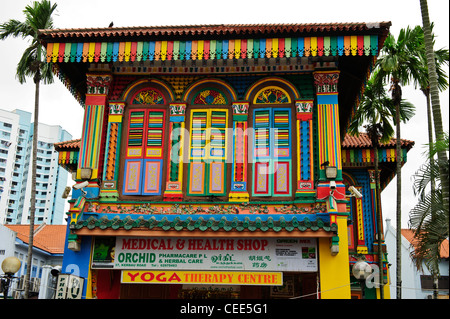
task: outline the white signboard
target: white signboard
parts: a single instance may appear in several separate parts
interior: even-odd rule
[[[153,237],[149,238],[131,237],[117,237],[113,265],[114,269],[157,269],[190,270],[234,270],[257,271],[308,271],[313,272],[317,271],[317,250],[316,239],[310,238],[190,238],[167,238]]]
[[[80,277],[68,274],[60,274],[58,277],[55,299],[81,299],[83,289],[84,279]]]

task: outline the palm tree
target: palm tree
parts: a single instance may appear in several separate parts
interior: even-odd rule
[[[438,77],[435,64],[433,40],[428,10],[427,0],[420,0],[421,13],[422,17],[424,37],[425,49],[426,49],[427,63],[429,75],[430,91],[432,104],[433,116],[436,138],[436,140],[443,140],[444,134],[440,106],[438,83]],[[446,166],[448,162],[447,154],[445,150],[440,150],[437,154],[438,160],[440,180],[442,187],[443,204],[445,209],[448,211],[449,207],[449,181],[448,170],[446,174]]]
[[[411,210],[409,222],[410,228],[414,230],[414,249],[410,254],[418,270],[422,272],[424,263],[433,277],[435,298],[437,297],[438,279],[440,275],[439,266],[441,244],[449,235],[449,211],[444,208],[441,183],[437,183],[437,188],[427,192],[427,185],[431,183],[436,176],[436,182],[439,182],[439,167],[435,161],[428,161],[421,166],[414,176],[414,191],[419,197],[419,203]],[[448,133],[444,135],[444,140],[438,141],[430,146],[429,158],[433,157],[435,153],[442,150],[449,151],[449,138]],[[449,167],[447,162],[447,176],[449,173]]]
[[[382,84],[379,80],[378,70],[373,73],[366,86],[362,100],[348,129],[349,135],[358,135],[360,127],[365,123],[365,127],[374,149],[375,182],[376,186],[376,206],[379,208],[377,216],[378,260],[379,258],[380,280],[380,285],[383,281],[383,272],[382,233],[381,229],[382,221],[380,194],[379,162],[378,151],[380,145],[389,141],[394,134],[394,130],[390,122],[396,111],[392,99],[389,98]],[[414,107],[411,103],[404,101],[400,101],[400,118],[405,121],[411,118],[414,113]],[[384,300],[384,292],[382,286],[380,286],[380,298]]]
[[[397,164],[396,170],[397,186],[397,203],[396,208],[397,236],[397,299],[401,299],[401,179],[401,170],[402,166],[401,159],[401,145],[400,122],[400,104],[402,97],[402,90],[401,85],[407,85],[413,79],[419,77],[420,63],[414,51],[410,51],[411,43],[415,43],[417,37],[416,30],[412,30],[408,27],[405,29],[401,29],[397,41],[391,33],[388,36],[381,51],[383,55],[377,60],[376,65],[378,69],[379,81],[389,80],[391,85],[392,99],[396,109],[395,114]]]
[[[420,77],[414,80],[416,88],[418,86],[425,96],[427,105],[428,134],[429,144],[429,152],[431,155],[431,149],[433,141],[433,126],[430,95],[430,88],[426,52],[424,41],[424,34],[421,26],[416,26],[418,36],[417,41],[411,49],[416,51],[421,65],[420,74],[419,72]],[[435,62],[438,79],[438,89],[442,92],[448,88],[448,77],[443,68],[444,63],[448,66],[449,60],[449,50],[443,48],[435,51]],[[431,176],[430,185],[432,193],[435,188],[434,177]],[[430,162],[434,161],[433,157],[429,157]],[[433,23],[430,28],[433,29]],[[432,35],[433,39],[434,44],[434,35]],[[433,163],[429,164],[433,166]]]
[[[30,46],[25,50],[18,64],[16,75],[21,84],[25,83],[27,77],[32,77],[35,84],[35,105],[34,114],[33,137],[32,187],[31,193],[30,216],[30,227],[27,262],[27,270],[25,284],[25,298],[28,299],[32,264],[32,253],[34,228],[36,193],[36,176],[37,154],[38,122],[40,81],[43,81],[44,84],[53,82],[53,75],[51,65],[47,63],[42,63],[43,50],[42,45],[38,37],[40,29],[49,29],[53,28],[53,22],[52,15],[58,5],[55,4],[51,5],[50,1],[43,0],[40,2],[35,1],[31,5],[27,5],[23,11],[25,18],[24,22],[12,19],[0,25],[0,39],[3,40],[11,36],[16,37],[29,38],[31,42]]]

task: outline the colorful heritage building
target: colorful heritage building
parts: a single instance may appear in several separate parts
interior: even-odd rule
[[[59,163],[76,174],[77,187],[72,190],[63,267],[77,265],[80,277],[84,278],[83,294],[85,298],[279,298],[303,297],[329,299],[358,297],[360,285],[352,285],[351,266],[363,254],[370,263],[378,263],[375,220],[379,210],[376,206],[371,146],[365,135],[350,137],[346,135],[346,128],[359,102],[379,51],[389,31],[390,22],[377,23],[214,25],[170,27],[41,30],[41,38],[47,49],[47,61],[53,63],[56,72],[85,110],[81,139],[54,145],[60,154]],[[385,144],[380,152],[381,179],[384,186],[395,173],[395,144]],[[348,186],[359,188],[362,198],[351,197]],[[403,141],[403,159],[412,145],[411,141]],[[365,296],[375,298],[380,293],[372,289]],[[387,260],[384,254],[384,274],[388,280]]]

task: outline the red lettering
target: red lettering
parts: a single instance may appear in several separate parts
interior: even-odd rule
[[[144,281],[152,281],[154,278],[155,277],[153,273],[149,272],[148,272],[141,274],[141,280]]]
[[[236,246],[237,250],[265,250],[266,246],[268,246],[268,240],[256,240],[247,239],[245,240],[238,240]],[[229,246],[227,246],[227,249],[229,249]]]
[[[139,274],[140,273],[136,273],[134,276],[132,273],[129,272],[127,273],[131,280],[131,281],[135,281],[135,279]]]
[[[206,239],[205,243],[204,250],[212,250],[211,245],[211,244],[210,240]]]
[[[188,250],[195,250],[195,240],[193,239],[189,239],[188,242]]]
[[[170,278],[169,277],[169,282],[176,281],[181,282],[181,280],[179,276],[175,273],[174,272]]]
[[[264,240],[266,239],[262,240],[261,241],[261,250],[265,250],[265,248],[268,244],[268,240]]]
[[[161,273],[156,276],[156,280],[160,282],[166,282],[167,280],[165,276],[165,275],[164,271],[163,273]]]
[[[123,251],[125,249],[130,249],[130,243],[131,239],[123,239],[122,246]]]

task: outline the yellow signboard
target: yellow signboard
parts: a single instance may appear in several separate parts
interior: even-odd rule
[[[123,270],[121,283],[136,283],[140,284],[147,283],[174,284],[211,284],[244,285],[255,285],[278,286],[284,285],[283,284],[282,272],[245,272],[223,271],[176,271],[165,270],[157,271],[143,270],[135,271]]]

